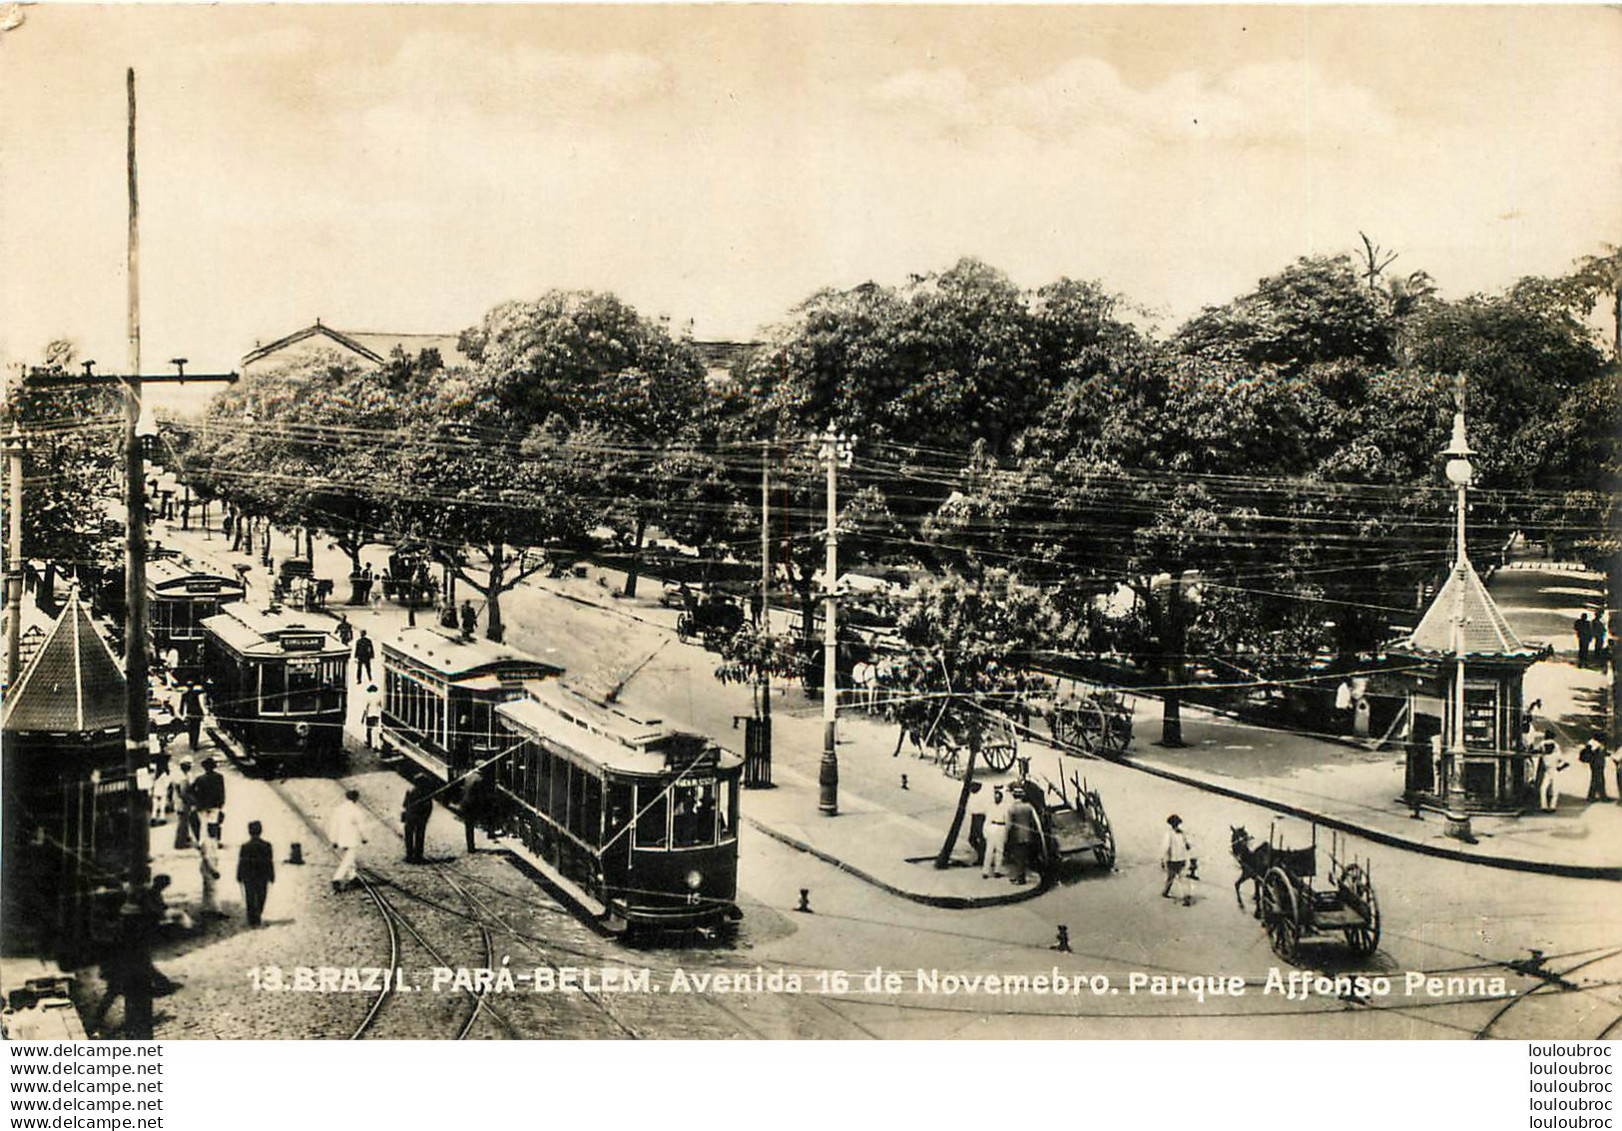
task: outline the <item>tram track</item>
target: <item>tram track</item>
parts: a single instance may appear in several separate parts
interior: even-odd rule
[[[1491,1040],[1490,1031],[1515,1009],[1532,997],[1542,995],[1557,989],[1562,993],[1582,993],[1597,989],[1603,984],[1586,987],[1577,986],[1567,981],[1570,975],[1580,970],[1622,955],[1622,947],[1616,947],[1557,971],[1534,970],[1510,965],[1528,976],[1540,979],[1538,983],[1519,992],[1506,1001],[1475,1033],[1473,1040]],[[1622,1023],[1622,1015],[1608,1025],[1601,1037]]]

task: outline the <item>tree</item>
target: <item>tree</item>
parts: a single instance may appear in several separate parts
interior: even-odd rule
[[[1003,674],[1025,670],[1036,653],[1062,640],[1062,622],[1046,593],[1022,583],[1013,571],[994,569],[972,578],[954,572],[924,585],[899,621],[898,634],[912,649],[911,662],[901,667],[906,681],[899,694],[934,712],[937,723],[966,738],[969,754],[958,802],[935,866],[946,868],[962,825],[984,736],[994,719]]]
[[[643,544],[650,524],[681,502],[690,486],[700,496],[711,471],[700,451],[708,439],[703,368],[690,341],[673,338],[665,325],[648,320],[613,295],[586,291],[552,291],[533,302],[503,304],[462,335],[461,347],[477,364],[476,397],[491,400],[508,422],[526,428],[544,425],[591,462],[597,519],[623,534],[630,545],[625,594],[635,596]]]
[[[106,506],[121,496],[122,398],[117,388],[71,385],[50,387],[21,386],[13,389],[0,415],[0,425],[7,433],[15,425],[28,437],[24,459],[23,558],[47,563],[39,599],[48,608],[53,600],[55,575],[64,567],[76,576],[95,578],[116,556],[117,529],[106,522]],[[44,372],[71,373],[77,353],[72,342],[57,339],[45,348]],[[5,461],[5,475],[10,476],[10,461]]]

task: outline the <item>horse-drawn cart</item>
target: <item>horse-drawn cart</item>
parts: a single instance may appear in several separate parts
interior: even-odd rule
[[[1119,693],[1111,690],[1097,690],[1081,694],[1071,693],[1058,696],[1047,713],[1050,728],[1054,742],[1061,747],[1078,747],[1087,753],[1108,756],[1123,754],[1131,742],[1133,725],[1132,704]]]
[[[1326,889],[1318,889],[1313,882],[1317,875],[1317,827],[1314,823],[1311,847],[1290,850],[1274,843],[1271,831],[1267,845],[1255,851],[1266,851],[1265,871],[1260,875],[1258,911],[1273,950],[1284,960],[1294,962],[1302,939],[1338,934],[1358,957],[1368,957],[1377,949],[1380,935],[1380,912],[1367,861],[1341,863],[1341,839],[1332,833]]]
[[[1060,803],[1046,808],[1041,817],[1047,845],[1047,859],[1050,867],[1060,867],[1089,855],[1098,866],[1112,871],[1117,860],[1114,834],[1098,791],[1090,788],[1085,780],[1072,775],[1070,792],[1049,782],[1047,790],[1059,795]]]

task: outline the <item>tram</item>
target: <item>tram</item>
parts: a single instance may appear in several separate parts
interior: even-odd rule
[[[252,609],[237,601],[203,622],[204,638],[203,664],[211,712],[242,758],[259,762],[335,760],[341,756],[347,701],[348,648],[300,613]]]
[[[494,707],[523,694],[525,680],[540,680],[560,675],[564,669],[495,642],[458,636],[433,626],[406,628],[393,641],[380,641],[383,675],[383,706],[380,735],[383,751],[404,756],[442,780],[453,780],[486,761],[507,744],[495,721]]]
[[[703,735],[632,714],[558,681],[529,685],[524,696],[495,708],[514,745],[511,754],[494,763],[496,789],[531,862],[610,930],[630,933],[714,925],[737,919],[738,797],[743,760]]]
[[[205,620],[218,614],[225,605],[242,600],[246,594],[242,579],[193,570],[171,560],[158,560],[148,563],[146,577],[149,606],[149,622],[157,656],[162,657],[172,648],[179,652],[181,664],[180,677],[188,680],[196,675],[202,663]]]

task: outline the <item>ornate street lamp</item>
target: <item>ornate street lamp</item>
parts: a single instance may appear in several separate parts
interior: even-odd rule
[[[1453,697],[1453,732],[1449,752],[1452,764],[1445,793],[1449,800],[1462,802],[1464,798],[1465,722],[1465,649],[1464,645],[1465,599],[1469,569],[1466,546],[1467,490],[1473,478],[1474,469],[1469,457],[1476,453],[1468,446],[1461,393],[1461,408],[1455,413],[1451,442],[1442,454],[1446,458],[1445,471],[1447,478],[1456,487],[1456,555],[1454,567],[1457,582],[1452,637],[1455,666]]]

